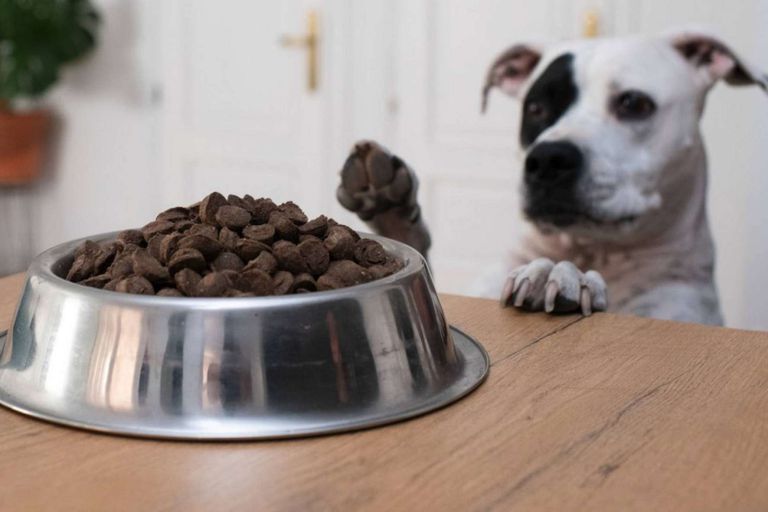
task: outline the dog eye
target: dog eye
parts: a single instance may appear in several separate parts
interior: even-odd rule
[[[530,117],[536,120],[540,120],[546,117],[547,113],[545,108],[543,104],[539,102],[535,101],[530,101],[525,104],[525,115]]]
[[[647,94],[637,91],[626,91],[617,96],[614,103],[613,109],[618,119],[631,121],[648,119],[655,111],[656,107],[654,102]]]

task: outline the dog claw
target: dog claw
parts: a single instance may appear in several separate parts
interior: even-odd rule
[[[521,281],[519,288],[515,293],[515,297],[514,306],[518,308],[522,306],[530,288],[531,284],[530,280],[526,278]]]
[[[501,306],[506,307],[510,305],[509,303],[513,296],[513,290],[514,292],[516,277],[511,277],[506,280],[501,296]]]
[[[582,313],[585,316],[590,316],[592,313],[592,300],[590,290],[586,287],[582,287],[580,294],[580,301]]]
[[[544,304],[544,308],[545,312],[550,313],[554,312],[555,306],[555,302],[557,295],[559,291],[559,285],[554,281],[549,281],[546,286],[545,293]]]
[[[530,281],[529,280],[528,278],[524,278],[520,279],[515,279],[514,281],[514,285],[512,288],[512,294],[516,294],[518,291],[526,281]]]
[[[547,258],[539,258],[526,265],[515,268],[507,277],[501,298],[503,306],[511,305],[518,308],[535,311],[544,311],[548,313],[568,313],[579,312],[588,317],[595,311],[606,310],[607,299],[605,282],[599,273],[591,270],[583,274],[572,262],[563,261],[556,264]]]

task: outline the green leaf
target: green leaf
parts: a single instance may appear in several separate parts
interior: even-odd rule
[[[96,43],[96,36],[100,22],[100,16],[89,0],[0,0],[0,98],[8,100],[21,97],[33,97],[41,95],[57,81],[61,67],[81,57],[93,49]]]

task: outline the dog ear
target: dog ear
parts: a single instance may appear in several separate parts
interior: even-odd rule
[[[768,75],[761,72],[739,57],[729,47],[716,37],[702,32],[683,32],[671,36],[672,45],[691,65],[695,67],[704,80],[705,86],[710,87],[719,79],[724,79],[727,83],[738,86],[749,85],[758,85],[768,93]]]
[[[541,52],[529,45],[518,44],[506,50],[494,60],[488,71],[482,93],[482,101],[481,112],[485,112],[487,106],[488,96],[492,88],[497,87],[510,96],[517,97],[523,85],[541,58]]]

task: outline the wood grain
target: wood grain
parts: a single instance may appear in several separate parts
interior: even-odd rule
[[[414,509],[451,510],[768,510],[768,334],[715,328],[610,315],[549,317],[500,309],[495,302],[444,295],[443,302],[450,321],[483,342],[494,361],[488,381],[469,397],[436,413],[391,426],[355,433],[302,440],[250,443],[187,443],[126,439],[55,427],[3,410],[0,414],[0,471],[4,485],[0,497],[0,510],[410,510]],[[6,318],[21,281],[0,279],[0,319]]]
[[[17,301],[23,285],[25,276],[24,274],[18,274],[0,279],[0,331],[7,329],[10,325],[16,306]]]

